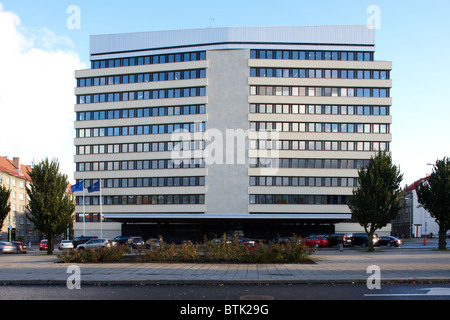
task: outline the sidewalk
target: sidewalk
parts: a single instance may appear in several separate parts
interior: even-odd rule
[[[390,248],[381,252],[369,253],[356,250],[346,250],[342,252],[333,249],[319,250],[310,258],[316,263],[312,264],[231,264],[177,263],[141,263],[78,264],[81,271],[81,284],[159,284],[248,283],[365,283],[372,273],[367,273],[367,268],[372,265],[376,265],[381,269],[381,282],[417,282],[421,281],[440,282],[450,282],[450,252],[443,252],[432,250],[405,250],[397,248]],[[71,264],[58,263],[57,257],[33,253],[18,255],[0,254],[0,284],[66,284],[68,278],[73,273],[67,273],[67,269]]]

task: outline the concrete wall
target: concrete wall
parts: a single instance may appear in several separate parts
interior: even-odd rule
[[[248,81],[249,72],[248,61],[250,54],[250,50],[220,50],[220,51],[207,51],[207,57],[209,64],[207,71],[208,85],[207,89],[208,103],[207,108],[208,118],[207,129],[212,142],[215,138],[222,139],[224,149],[217,148],[213,151],[223,151],[222,163],[207,164],[208,173],[206,179],[208,190],[206,198],[209,213],[246,213],[248,201],[248,163],[238,164],[237,153],[244,151],[243,158],[247,163],[248,147],[248,141],[245,137],[245,146],[241,138],[233,144],[229,136],[227,141],[227,131],[232,134],[237,130],[244,132],[248,130],[248,94],[249,90]],[[216,142],[215,146],[220,147],[220,141]],[[217,159],[217,154],[209,154]],[[211,135],[222,132],[222,138],[219,134]]]

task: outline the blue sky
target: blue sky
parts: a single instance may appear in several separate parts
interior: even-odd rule
[[[391,94],[393,101],[391,112],[393,117],[391,150],[395,164],[399,165],[404,175],[404,184],[409,184],[431,172],[431,166],[426,165],[446,156],[450,156],[448,137],[450,114],[450,104],[447,99],[450,70],[450,64],[447,57],[450,50],[450,0],[421,1],[333,0],[312,1],[292,0],[267,1],[239,0],[144,1],[138,0],[123,1],[47,0],[0,0],[0,24],[7,14],[17,16],[10,38],[19,37],[19,49],[9,53],[20,55],[22,61],[55,61],[54,73],[44,74],[30,66],[25,71],[31,76],[36,72],[36,79],[49,76],[47,82],[52,84],[55,78],[65,77],[69,83],[73,81],[73,69],[88,67],[89,63],[89,35],[97,34],[216,27],[247,26],[340,25],[365,24],[374,12],[366,12],[370,5],[376,5],[380,11],[380,27],[376,34],[376,60],[393,61],[393,87]],[[46,150],[42,144],[34,148],[20,140],[13,144],[5,144],[5,130],[0,129],[0,155],[21,156],[25,162],[39,161],[46,156],[59,158],[63,170],[73,179],[73,116],[73,106],[74,100],[72,82],[67,94],[64,89],[56,90],[47,85],[49,91],[43,96],[56,95],[55,91],[61,92],[60,103],[51,108],[37,98],[33,103],[24,100],[16,109],[24,116],[31,113],[34,119],[41,117],[40,121],[48,121],[48,114],[62,111],[65,119],[60,127],[56,127],[58,137],[50,130],[44,139],[51,143],[53,149]],[[2,115],[8,107],[6,98],[11,89],[2,93],[2,78],[5,85],[12,84],[7,65],[0,63],[0,109]],[[66,26],[72,14],[66,10],[72,5],[76,5],[80,10],[80,27],[72,30]],[[39,131],[31,125],[24,125],[23,132],[38,137]],[[47,118],[37,112],[48,107]],[[29,62],[31,66],[42,64]],[[39,80],[30,83],[45,82]],[[47,65],[52,69],[52,62]]]

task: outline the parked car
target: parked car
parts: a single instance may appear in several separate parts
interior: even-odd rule
[[[330,246],[338,246],[341,244],[343,244],[343,246],[351,246],[353,245],[352,236],[351,234],[337,233],[339,234],[332,234],[327,236],[328,241]]]
[[[94,236],[82,236],[74,238],[72,242],[73,242],[73,247],[76,248],[77,248],[78,245],[85,243],[92,239],[96,239],[98,237]]]
[[[111,242],[111,240],[104,238],[94,238],[84,243],[80,244],[75,248],[79,250],[99,249],[103,247],[108,247],[112,245]]]
[[[379,245],[385,245],[389,247],[392,246],[398,247],[398,246],[402,245],[402,241],[399,239],[395,237],[391,236],[384,236],[379,238]]]
[[[17,246],[13,243],[5,241],[0,241],[0,251],[3,253],[17,253],[18,251],[18,250]]]
[[[355,233],[352,235],[352,239],[353,245],[369,246],[368,245],[369,241],[368,236],[366,233]],[[379,239],[378,235],[374,233],[373,238],[373,245],[376,246],[378,245]]]
[[[59,243],[58,248],[59,250],[72,249],[74,248],[73,242],[70,240],[63,240]]]
[[[118,236],[113,239],[118,245],[123,245],[128,244],[129,239],[136,237],[138,236]]]
[[[48,241],[44,239],[45,240],[41,240],[39,245],[39,249],[40,251],[45,250],[47,250],[47,247]]]
[[[155,248],[153,247],[159,248],[160,246],[160,240],[156,238],[150,238],[146,240],[145,245],[147,249],[152,249],[152,247]]]
[[[18,250],[17,253],[27,253],[27,245],[23,242],[19,242],[13,241],[12,243],[16,245]]]
[[[328,247],[329,245],[329,241],[327,238],[323,237],[307,237],[304,241],[305,244],[310,247]]]
[[[251,246],[255,246],[256,242],[257,241],[247,238],[239,238],[239,243],[249,245]]]
[[[135,249],[137,248],[144,247],[145,245],[145,243],[142,237],[133,237],[128,240],[128,245]]]
[[[143,237],[137,236],[118,236],[113,239],[113,241],[118,245],[127,245],[133,248],[141,247],[142,246],[146,246],[146,244],[142,238]]]
[[[272,242],[275,244],[276,243],[282,244],[286,244],[290,242],[296,241],[297,239],[293,237],[280,237],[276,239],[275,238]]]

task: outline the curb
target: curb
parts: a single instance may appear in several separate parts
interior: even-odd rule
[[[224,280],[114,280],[110,281],[106,280],[93,280],[81,281],[81,285],[98,286],[123,285],[149,286],[160,285],[221,285],[263,285],[272,284],[283,285],[296,284],[311,285],[315,284],[348,285],[367,284],[367,279],[324,280],[314,279],[309,280]],[[426,283],[430,284],[437,283],[441,283],[445,284],[450,283],[450,278],[408,278],[404,279],[387,279],[381,280],[381,284],[407,284]],[[67,280],[8,280],[4,281],[0,281],[0,286],[11,285],[59,285],[63,286],[67,285]]]

